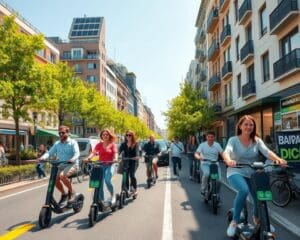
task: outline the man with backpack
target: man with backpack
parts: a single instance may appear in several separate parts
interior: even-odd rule
[[[181,143],[176,135],[174,138],[174,141],[172,142],[170,147],[171,151],[171,157],[173,165],[173,172],[175,177],[178,178],[179,176],[179,171],[180,171],[182,167],[181,162],[181,156],[183,152],[184,154],[184,146],[182,142]],[[177,166],[178,164],[178,168],[177,170]]]

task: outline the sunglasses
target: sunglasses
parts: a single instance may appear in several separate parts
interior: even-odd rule
[[[67,132],[59,132],[59,135],[63,135]]]
[[[103,133],[102,136],[109,136],[109,134],[105,133]]]
[[[132,137],[132,135],[130,134],[126,134],[127,137]]]

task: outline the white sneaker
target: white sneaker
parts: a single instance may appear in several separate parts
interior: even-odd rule
[[[230,237],[234,237],[236,232],[237,224],[233,221],[232,220],[227,229],[227,236]]]
[[[113,205],[116,201],[116,195],[114,193],[111,197],[111,200],[110,200]]]
[[[275,228],[271,223],[270,225],[270,231],[271,233],[275,233]]]

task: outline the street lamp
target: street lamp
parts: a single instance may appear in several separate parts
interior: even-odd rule
[[[32,112],[33,120],[34,127],[33,136],[33,145],[35,151],[36,149],[36,137],[37,129],[36,122],[38,113],[36,112]]]

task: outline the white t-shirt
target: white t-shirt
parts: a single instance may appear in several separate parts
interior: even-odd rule
[[[206,140],[205,142],[201,143],[198,147],[196,151],[197,152],[201,155],[201,157],[207,160],[218,160],[218,155],[224,152],[223,151],[223,150],[219,143],[215,142],[210,146],[208,144]]]

